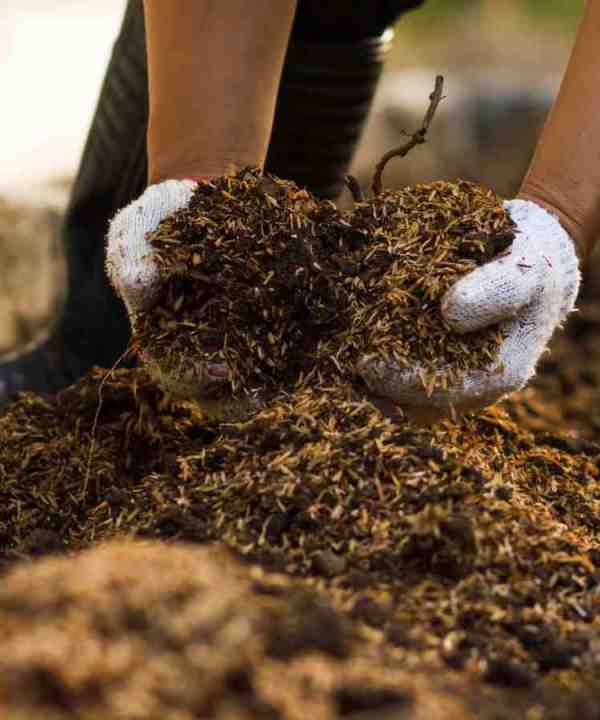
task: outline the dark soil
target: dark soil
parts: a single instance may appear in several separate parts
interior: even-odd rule
[[[97,371],[52,399],[25,394],[0,417],[0,641],[0,715],[11,720],[167,718],[365,720],[399,718],[592,720],[598,718],[600,654],[600,448],[598,351],[600,286],[593,268],[582,297],[582,310],[559,336],[532,387],[503,406],[427,429],[387,420],[346,381],[298,389],[283,395],[245,423],[209,423],[194,405],[170,401],[141,370]]]
[[[145,707],[145,717],[164,717],[177,710],[181,717],[304,717],[308,706],[315,718],[359,717],[421,717],[428,707],[442,708],[449,717],[523,718],[537,705],[551,718],[594,717],[600,553],[598,538],[600,446],[578,437],[523,430],[500,408],[430,429],[390,423],[348,386],[300,392],[242,424],[207,424],[190,405],[169,403],[141,371],[116,371],[107,381],[100,370],[53,400],[24,395],[0,420],[2,448],[1,526],[5,575],[0,603],[0,626],[6,637],[0,693],[8,709],[27,709],[25,717],[72,716],[141,717],[134,708]],[[237,584],[228,611],[246,629],[232,651],[230,636],[206,608],[226,602],[229,567]],[[148,548],[107,547],[72,557],[72,553],[122,534],[161,541]],[[74,648],[89,649],[89,662],[72,664]],[[101,409],[92,442],[92,431],[103,377]],[[66,554],[65,559],[27,561],[45,554]],[[209,612],[199,632],[194,612]],[[182,542],[207,546],[201,551],[180,547]],[[221,546],[228,545],[237,559],[228,560]]]

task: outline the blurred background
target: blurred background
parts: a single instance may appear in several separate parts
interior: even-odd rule
[[[413,151],[405,160],[392,160],[384,176],[387,187],[439,178],[463,177],[488,184],[504,195],[513,195],[528,164],[540,127],[557,90],[585,0],[428,0],[424,8],[404,17],[397,27],[394,51],[381,84],[352,172],[367,186],[375,163],[384,152],[402,141],[401,130],[414,131],[420,124],[436,73],[446,77],[446,96],[430,132],[430,143]],[[46,325],[56,309],[64,279],[60,249],[55,233],[91,118],[112,42],[116,36],[125,0],[3,0],[0,12],[0,110],[0,354],[32,340]]]

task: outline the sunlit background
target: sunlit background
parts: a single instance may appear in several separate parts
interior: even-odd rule
[[[0,193],[31,198],[31,189],[47,179],[61,179],[71,174],[76,166],[86,128],[89,124],[113,39],[117,31],[123,7],[123,0],[87,0],[80,2],[69,0],[3,0],[0,10],[0,92],[1,102],[0,125]]]
[[[585,0],[429,0],[423,9],[405,16],[397,26],[395,46],[352,171],[367,184],[377,158],[401,139],[401,131],[418,127],[436,73],[445,75],[447,96],[432,128],[430,143],[403,160],[391,163],[384,179],[389,186],[441,177],[461,176],[487,183],[506,195],[515,191],[531,155],[539,129],[556,92]],[[125,0],[2,0],[0,14],[0,352],[29,340],[48,322],[63,282],[59,248],[52,231],[66,199],[93,111],[112,42],[118,30]]]
[[[125,0],[4,0],[0,12],[0,88],[2,100],[0,118],[0,193],[31,199],[31,190],[48,180],[68,177],[76,166],[86,129],[89,123],[113,38],[117,31]],[[390,74],[402,69],[430,68],[429,74],[442,71],[447,77],[449,91],[460,82],[480,83],[482,79],[471,77],[476,73],[490,73],[489,84],[528,81],[533,91],[552,82],[563,67],[584,0],[429,0],[423,9],[406,16],[399,24],[394,54],[388,66]],[[397,96],[399,101],[408,94],[418,101],[419,88],[425,95],[428,87],[397,79]]]

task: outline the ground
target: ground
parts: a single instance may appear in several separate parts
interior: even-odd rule
[[[166,399],[141,370],[97,371],[54,399],[25,395],[0,417],[0,557],[3,579],[0,595],[0,707],[8,718],[35,720],[43,718],[305,718],[308,710],[316,720],[448,717],[453,718],[595,718],[600,664],[598,633],[600,422],[598,415],[598,275],[591,266],[578,312],[558,337],[531,387],[505,404],[466,419],[425,429],[386,420],[368,403],[343,390],[297,394],[242,424],[207,423],[191,406]]]
[[[556,337],[531,387],[502,405],[457,423],[446,422],[431,430],[390,423],[365,402],[339,394],[296,397],[246,424],[217,426],[200,420],[192,407],[168,401],[140,371],[96,372],[54,399],[25,396],[0,418],[0,715],[11,720],[65,720],[69,718],[268,720],[354,720],[597,719],[600,696],[600,542],[598,538],[600,503],[600,282],[597,261],[587,270],[579,311]],[[55,233],[65,193],[55,187],[49,195],[1,202],[0,352],[30,341],[42,332],[61,301],[62,261]],[[448,171],[458,157],[456,129],[467,116],[459,146],[475,148],[460,172],[513,193],[534,141],[530,122],[514,129],[488,122],[499,110],[484,85],[479,104],[452,104],[440,118],[441,143],[419,164],[386,176],[391,184]],[[419,117],[430,83],[416,78],[415,111],[399,118],[394,105],[395,83],[388,84],[369,142],[374,143],[356,166],[363,178],[387,139]],[[524,110],[514,76],[500,79],[515,107]],[[527,106],[539,128],[548,100],[542,92],[541,101]],[[434,44],[413,46],[415,62],[436,56]],[[539,47],[539,38],[514,54],[516,64]],[[564,40],[548,65],[558,72],[564,57]],[[473,44],[453,38],[463,54],[473,60]],[[513,153],[506,169],[483,159],[507,155]],[[472,97],[473,82],[461,86],[462,97]]]

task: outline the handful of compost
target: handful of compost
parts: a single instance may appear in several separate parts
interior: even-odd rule
[[[327,256],[327,218],[338,214],[332,203],[321,203],[295,185],[252,168],[204,182],[171,181],[148,189],[141,199],[115,217],[109,232],[108,272],[129,307],[133,330],[133,346],[159,384],[179,397],[196,399],[210,416],[241,417],[309,368],[311,351],[332,326],[336,311],[336,292],[318,260]]]
[[[403,148],[388,155],[377,168],[374,197],[365,203],[354,185],[356,206],[344,215],[332,203],[318,200],[296,185],[251,168],[206,182],[168,181],[148,189],[141,198],[116,216],[109,231],[107,268],[114,285],[126,302],[133,326],[133,346],[157,381],[177,396],[198,401],[209,416],[237,419],[276,395],[306,384],[317,389],[361,376],[371,395],[392,402],[411,415],[430,419],[486,405],[526,384],[554,329],[573,307],[580,280],[572,242],[554,217],[532,203],[519,200],[504,203],[492,192],[467,181],[432,183],[392,192],[381,190],[380,177],[386,160],[422,142],[442,92],[438,83],[424,125]]]
[[[397,282],[399,291],[389,291],[386,319],[400,315],[402,325],[411,324],[399,333],[397,324],[373,329],[373,345],[385,346],[387,353],[367,353],[358,362],[359,369],[373,395],[395,402],[410,416],[433,419],[484,407],[523,387],[535,372],[535,367],[553,333],[573,308],[579,285],[579,273],[573,244],[556,219],[534,203],[518,200],[501,203],[489,190],[461,183],[439,185],[423,203],[411,226],[405,215],[385,224],[401,223],[404,233],[392,227],[389,235],[407,238],[412,232],[420,248],[429,247],[430,264],[420,276],[412,273],[413,260],[409,252],[388,279],[391,287]],[[389,194],[378,201],[379,206],[397,206],[428,186]],[[407,284],[400,281],[406,272],[413,276]]]
[[[534,374],[536,365],[552,335],[574,307],[581,282],[574,243],[555,217],[533,202],[517,199],[506,202],[479,187],[462,183],[439,185],[426,201],[418,187],[422,205],[415,207],[410,189],[396,193],[384,193],[381,180],[383,169],[391,158],[404,155],[424,141],[443,94],[443,78],[438,75],[422,125],[403,146],[387,152],[377,166],[373,182],[372,214],[379,212],[389,237],[396,238],[415,235],[430,248],[431,265],[410,284],[424,298],[423,311],[415,322],[415,336],[426,343],[403,356],[371,353],[362,357],[357,365],[371,392],[388,403],[395,403],[412,417],[430,421],[492,404],[507,394],[522,388]],[[444,265],[453,273],[467,255],[480,266],[461,277],[459,271],[449,285],[444,277]],[[482,256],[476,247],[478,234],[493,257]],[[427,301],[436,301],[432,324],[427,321]],[[413,222],[411,226],[401,209],[409,201]],[[449,332],[435,333],[436,317]],[[354,212],[369,221],[369,208]],[[355,199],[363,200],[353,180]],[[468,345],[475,351],[467,360]]]

